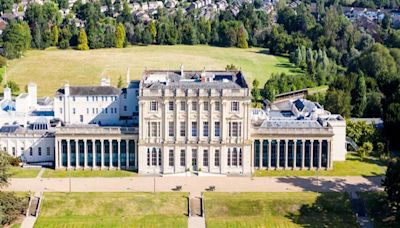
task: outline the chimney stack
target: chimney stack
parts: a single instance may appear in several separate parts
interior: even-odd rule
[[[11,89],[8,87],[7,86],[4,90],[4,100],[6,101],[10,101],[12,97],[11,96]]]

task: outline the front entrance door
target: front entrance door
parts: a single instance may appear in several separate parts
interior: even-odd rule
[[[197,171],[197,151],[198,150],[194,149],[192,151],[192,169],[193,171]]]

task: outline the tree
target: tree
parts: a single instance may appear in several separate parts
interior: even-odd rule
[[[68,28],[66,27],[65,27],[61,30],[60,37],[59,48],[62,49],[66,49],[70,47],[70,41],[72,37],[72,35]]]
[[[79,32],[78,43],[77,49],[80,50],[89,50],[88,41],[88,39],[85,31],[84,28],[81,28]]]
[[[327,92],[325,99],[325,108],[333,113],[337,113],[345,117],[349,117],[351,112],[351,98],[349,94],[344,91],[335,89],[329,89]]]
[[[373,146],[371,142],[364,142],[362,146],[358,148],[357,153],[362,160],[366,157],[372,152],[373,148]]]
[[[227,66],[226,64],[225,70],[230,71],[235,71],[239,69],[233,64],[228,64]]]
[[[254,107],[260,107],[261,105],[262,104],[258,102],[262,99],[261,93],[259,88],[259,84],[260,84],[258,80],[256,79],[254,79],[252,85],[251,93],[253,98],[253,103]]]
[[[364,75],[360,74],[357,79],[356,83],[355,88],[353,91],[352,98],[353,107],[352,114],[357,117],[362,117],[364,114],[365,109],[367,105],[366,86]]]
[[[58,26],[53,26],[52,31],[52,45],[56,46],[58,45],[59,37],[59,30]]]
[[[400,161],[397,159],[395,159],[390,162],[386,171],[385,177],[382,182],[382,186],[383,186],[385,191],[387,194],[387,199],[389,206],[397,221],[400,221]]]
[[[238,37],[238,47],[241,48],[248,48],[248,44],[247,39],[248,41],[248,35],[246,30],[242,25],[239,30]]]
[[[400,103],[391,103],[386,110],[384,117],[384,122],[386,134],[391,140],[392,144],[395,146],[399,146],[400,144],[398,138],[398,131],[400,128]]]
[[[5,89],[6,87],[10,88],[13,94],[18,94],[20,90],[19,86],[18,85],[15,81],[10,80],[6,82],[4,86]]]
[[[4,52],[4,56],[9,59],[20,58],[26,50],[30,49],[31,40],[31,36],[30,32],[29,27],[26,22],[21,22],[11,21],[10,23],[3,32],[2,36]]]
[[[153,44],[155,42],[156,42],[157,33],[156,24],[154,20],[152,20],[149,25],[150,32],[152,39]]]
[[[1,188],[8,185],[8,179],[10,176],[10,172],[9,174],[8,170],[10,166],[8,158],[8,154],[5,153],[7,152],[1,152],[0,150],[0,188]]]
[[[119,23],[115,31],[115,47],[118,48],[123,48],[125,43],[126,37],[125,29],[123,25],[120,23]]]
[[[123,88],[124,84],[122,77],[123,76],[119,76],[118,81],[117,87],[119,88]]]

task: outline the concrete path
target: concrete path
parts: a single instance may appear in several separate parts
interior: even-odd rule
[[[68,178],[11,178],[10,183],[5,190],[14,191],[49,192],[53,191],[60,192],[68,192],[70,188],[74,192],[128,192],[132,191],[139,192],[170,192],[178,185],[182,185],[182,191],[197,194],[204,191],[211,185],[215,186],[217,192],[282,192],[319,191],[323,192],[330,191],[344,191],[351,192],[373,190],[382,190],[381,185],[381,177],[363,177],[359,176],[349,177],[312,177],[259,177],[255,178],[243,177],[193,177],[155,177],[155,183],[153,177],[135,177],[113,178],[71,178],[70,182]]]
[[[33,228],[36,221],[38,217],[38,214],[36,216],[32,216],[30,213],[30,208],[28,208],[27,215],[24,219],[21,225],[21,228]],[[39,192],[35,192],[34,195],[34,197],[42,197],[42,194]],[[40,206],[41,201],[39,204],[39,208]],[[39,212],[40,209],[38,209],[38,213]]]
[[[45,168],[41,168],[41,169],[36,178],[42,178],[43,173],[45,172]]]
[[[203,217],[188,217],[188,228],[203,228],[207,227],[205,225],[205,218]]]

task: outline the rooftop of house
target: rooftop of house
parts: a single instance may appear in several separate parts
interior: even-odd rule
[[[241,71],[192,71],[174,70],[170,71],[154,70],[146,70],[143,74],[142,84],[144,88],[155,89],[174,89],[178,88],[183,89],[235,89],[248,88],[245,78]]]
[[[115,95],[116,96],[120,94],[121,90],[112,86],[69,86],[69,92],[70,96],[111,96]],[[56,95],[65,95],[65,87],[58,89]]]

